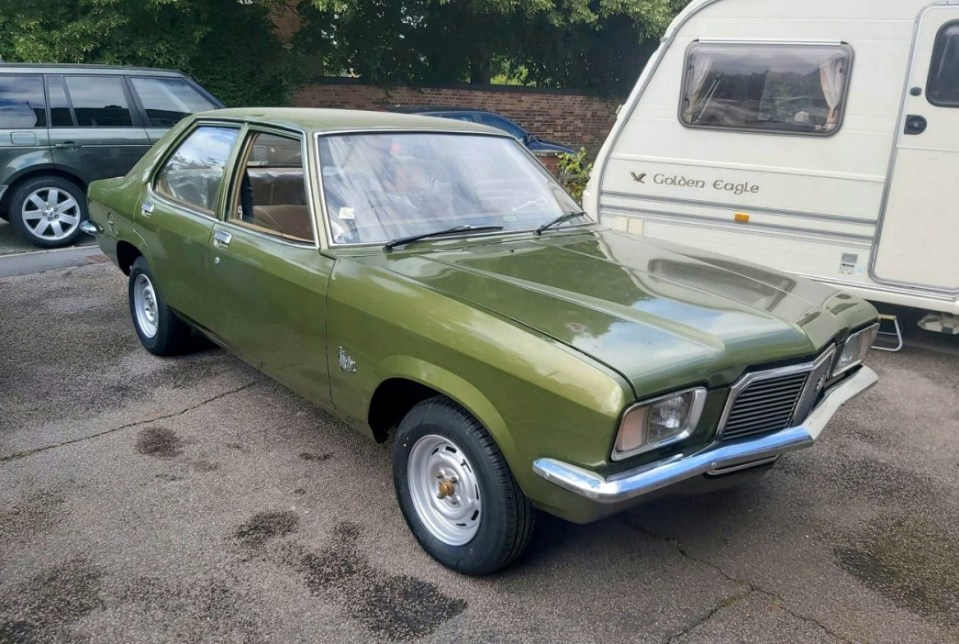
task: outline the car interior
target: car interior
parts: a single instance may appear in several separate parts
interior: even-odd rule
[[[230,218],[235,223],[239,223],[265,233],[296,241],[313,243],[314,237],[311,212],[308,204],[301,147],[300,141],[265,133],[255,134],[247,149],[237,199]]]

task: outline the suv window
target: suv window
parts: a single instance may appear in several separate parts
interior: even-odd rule
[[[48,76],[48,92],[52,127],[74,127],[75,125],[71,109],[67,97],[63,78],[59,76]]]
[[[307,200],[305,169],[303,163],[301,141],[294,138],[266,133],[255,133],[250,138],[245,152],[229,218],[232,222],[266,234],[295,241],[313,243],[315,236],[313,230],[313,216]]]
[[[192,131],[168,159],[156,176],[154,187],[157,193],[184,204],[195,207],[209,214],[213,214],[226,165],[238,136],[237,128],[214,126],[201,126]]]
[[[138,96],[151,125],[155,127],[170,127],[189,114],[214,109],[215,105],[184,80],[175,78],[132,78],[131,82],[135,91]]]
[[[959,107],[959,20],[945,24],[939,31],[934,47],[927,86],[927,97],[930,103],[938,106],[949,107]]]
[[[0,78],[0,129],[7,129],[41,127],[46,126],[46,109],[43,88],[43,81],[40,75],[12,75],[2,74]]]
[[[695,43],[688,49],[679,115],[681,122],[688,126],[720,129],[749,130],[812,135],[829,135],[838,130],[841,124],[852,59],[852,47],[840,45],[718,43]]]
[[[124,82],[121,77],[101,76],[66,76],[65,80],[76,118],[78,127],[128,127],[133,125],[132,115],[124,87]]]

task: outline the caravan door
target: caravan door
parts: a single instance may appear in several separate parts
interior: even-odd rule
[[[875,281],[950,293],[959,292],[959,145],[959,6],[940,5],[928,8],[920,16],[904,110],[886,204],[872,267]]]

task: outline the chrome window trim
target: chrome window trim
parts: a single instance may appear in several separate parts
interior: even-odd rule
[[[613,446],[610,457],[612,461],[621,461],[651,450],[667,446],[687,439],[695,430],[701,419],[708,391],[703,387],[693,387],[665,394],[630,405],[621,416],[619,426],[613,440]],[[663,400],[682,395],[688,393],[693,393],[693,398],[690,409],[688,426],[678,435],[653,443],[644,444],[627,452],[620,452],[616,451],[615,445],[621,431],[623,423],[628,415],[636,409],[649,406]]]
[[[324,187],[323,168],[319,147],[321,138],[345,135],[368,134],[427,134],[479,136],[489,136],[508,140],[519,146],[534,162],[540,171],[562,189],[559,183],[528,148],[506,132],[498,131],[479,131],[448,129],[398,128],[372,128],[370,129],[356,129],[334,130],[315,133],[315,157],[317,181],[320,188],[320,214],[323,218],[326,247],[330,249],[343,248],[374,248],[381,247],[390,240],[374,242],[356,242],[350,243],[334,242],[332,238],[330,218],[326,203]],[[535,232],[536,228],[528,229],[504,230],[487,233],[471,233],[467,231],[462,234],[444,236],[445,239],[459,239],[465,237],[508,235]],[[585,212],[582,216],[589,220],[583,223],[564,226],[561,230],[599,223]],[[494,128],[476,123],[483,127]]]
[[[725,428],[733,407],[739,395],[752,383],[803,373],[811,373],[827,361],[832,363],[836,355],[836,345],[832,344],[814,360],[810,362],[767,370],[747,373],[731,386],[724,409],[717,428],[716,439],[722,438]],[[807,381],[804,385],[797,402],[797,406],[809,392],[809,388],[813,383]],[[790,419],[790,426],[794,425],[796,420],[794,416]],[[792,413],[795,415],[795,408]]]
[[[254,121],[248,121],[240,148],[236,149],[237,157],[232,168],[232,174],[227,196],[228,202],[223,209],[223,217],[219,220],[221,224],[230,225],[239,230],[299,248],[320,249],[320,236],[310,174],[309,147],[307,143],[307,133],[301,130],[288,129]],[[296,240],[256,230],[231,217],[229,210],[232,205],[232,197],[237,189],[240,156],[251,141],[253,136],[264,134],[300,140],[301,148],[301,158],[306,204],[309,209],[311,227],[314,238],[310,241]]]

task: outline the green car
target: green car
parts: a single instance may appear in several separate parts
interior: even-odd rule
[[[69,245],[82,235],[79,224],[88,217],[84,191],[91,181],[125,174],[168,129],[188,113],[211,110],[223,104],[181,72],[142,68],[93,65],[71,65],[0,63],[0,218],[8,220],[24,240],[38,247],[53,248]]]
[[[85,227],[129,278],[129,304],[136,331],[147,350],[160,356],[182,352],[194,329],[380,443],[393,440],[393,476],[398,503],[414,536],[431,557],[468,575],[490,573],[510,563],[528,545],[537,508],[575,522],[591,522],[660,495],[692,493],[742,483],[767,471],[783,453],[811,445],[842,404],[876,383],[876,373],[861,364],[878,328],[872,305],[826,286],[690,248],[655,243],[605,228],[588,218],[516,139],[487,127],[427,117],[369,112],[278,108],[229,110],[193,115],[174,127],[125,177],[94,182],[89,189],[91,220]]]

